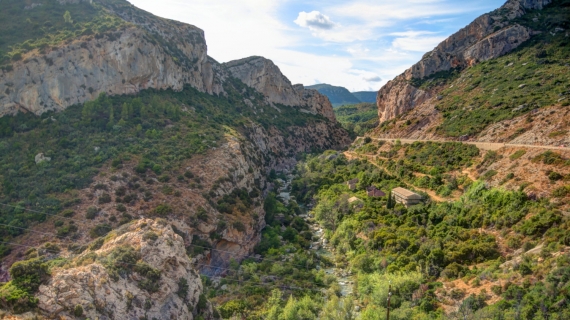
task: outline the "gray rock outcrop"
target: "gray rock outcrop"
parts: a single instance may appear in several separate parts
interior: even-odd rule
[[[122,228],[124,233],[109,240],[98,250],[89,250],[76,258],[70,267],[53,269],[49,283],[40,286],[38,295],[38,307],[41,313],[60,319],[75,319],[73,313],[77,305],[82,307],[84,317],[92,319],[137,319],[141,318],[172,319],[193,319],[193,309],[198,304],[199,296],[202,292],[202,284],[199,276],[194,270],[186,253],[182,238],[173,231],[170,225],[147,219],[142,219],[131,225]],[[144,279],[139,273],[127,274],[114,279],[102,261],[119,247],[131,247],[140,254],[140,259],[152,267],[161,271],[158,291],[150,292],[142,288],[139,282]],[[187,289],[179,291],[180,279],[186,279]],[[150,231],[159,236],[154,241],[145,237]],[[126,269],[134,266],[125,265]]]
[[[62,110],[72,105],[95,99],[100,93],[115,94],[132,94],[148,88],[181,90],[187,84],[203,92],[218,93],[222,92],[221,81],[214,81],[215,67],[207,55],[207,48],[203,31],[194,26],[160,18],[140,10],[124,10],[124,6],[119,8],[111,2],[102,1],[97,2],[130,23],[131,26],[96,36],[90,35],[77,38],[73,41],[63,44],[44,53],[35,50],[26,54],[23,60],[13,64],[11,71],[0,71],[0,115],[13,114],[19,111],[28,111],[38,115],[51,110]],[[91,1],[67,0],[60,0],[61,4]]]
[[[415,79],[422,79],[442,71],[446,71],[456,68],[463,68],[474,65],[480,62],[499,57],[513,50],[532,37],[533,31],[522,25],[514,24],[510,21],[523,15],[529,10],[541,9],[553,0],[509,0],[504,6],[490,13],[480,16],[471,23],[442,42],[433,50],[425,54],[420,61],[380,89],[377,96],[377,102],[380,122],[389,120],[413,108],[420,101],[429,99],[432,94],[416,88],[410,88],[410,80]]]
[[[274,104],[281,104],[287,106],[291,106],[300,107],[312,114],[321,114],[332,121],[336,120],[331,103],[326,96],[321,95],[318,91],[304,88],[301,84],[293,85],[289,80],[271,60],[262,57],[254,56],[246,58],[232,61],[223,64],[223,67],[234,77],[266,96],[266,102]]]

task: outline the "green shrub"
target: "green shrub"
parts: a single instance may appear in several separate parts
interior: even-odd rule
[[[83,314],[83,307],[80,305],[76,305],[74,308],[73,312],[74,316],[79,317],[81,317]]]
[[[99,224],[90,230],[90,233],[89,233],[92,238],[96,238],[104,236],[113,229],[112,228],[112,227],[106,224]]]
[[[96,250],[100,249],[103,245],[105,241],[106,240],[102,237],[94,241],[89,245],[89,249],[93,251]]]
[[[149,240],[153,242],[157,240],[159,235],[152,231],[147,231],[143,236],[143,240]]]
[[[233,228],[240,232],[244,232],[246,231],[246,227],[245,226],[242,222],[238,221],[235,221],[232,225]]]
[[[229,319],[235,316],[241,316],[247,308],[248,310],[248,305],[245,301],[241,300],[230,300],[225,303],[221,306],[219,307],[219,311],[222,318],[225,319]]]
[[[511,161],[512,161],[516,160],[520,158],[524,155],[526,154],[526,150],[520,149],[522,150],[518,150],[509,157]]]
[[[183,301],[186,300],[188,293],[189,287],[188,282],[186,278],[179,278],[178,285],[177,294]]]
[[[86,218],[91,220],[94,219],[99,212],[100,210],[98,208],[94,207],[89,207],[86,212]]]
[[[159,204],[153,211],[152,210],[153,214],[160,216],[165,216],[173,212],[172,208],[167,204]]]
[[[111,196],[107,193],[103,193],[98,199],[98,203],[100,204],[104,204],[109,203],[112,201]]]
[[[70,217],[74,216],[75,212],[72,210],[69,209],[65,210],[60,214],[64,217]]]
[[[14,263],[9,270],[10,275],[12,279],[11,283],[15,286],[29,293],[35,293],[39,287],[49,276],[48,266],[43,259],[35,258],[30,260],[20,261]]]

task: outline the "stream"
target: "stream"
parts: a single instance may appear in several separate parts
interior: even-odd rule
[[[325,269],[324,270],[327,275],[333,275],[341,289],[341,295],[344,297],[351,295],[352,293],[353,280],[351,278],[352,274],[341,267],[337,267],[335,261],[333,250],[332,248],[326,239],[322,228],[313,218],[312,220],[308,212],[309,210],[304,205],[299,204],[300,209],[301,207],[303,213],[298,216],[303,218],[309,226],[314,236],[315,236],[319,239],[312,242],[309,249],[316,253],[319,256],[325,257],[336,265]],[[282,182],[282,187],[278,189],[278,193],[281,198],[285,200],[286,204],[291,200],[291,182],[294,175],[286,174],[287,180]]]

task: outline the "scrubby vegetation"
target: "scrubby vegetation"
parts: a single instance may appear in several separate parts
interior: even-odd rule
[[[481,182],[472,183],[459,201],[446,203],[428,203],[407,208],[397,204],[393,209],[386,208],[387,198],[378,199],[368,198],[358,188],[350,192],[343,182],[355,177],[372,177],[372,181],[367,181],[388,190],[399,183],[398,178],[378,174],[376,167],[357,160],[348,161],[342,156],[332,159],[326,156],[309,157],[298,168],[298,175],[293,184],[297,199],[309,202],[315,199],[314,216],[327,231],[325,235],[335,249],[337,262],[357,274],[355,287],[357,291],[355,296],[363,310],[360,316],[364,319],[375,319],[385,312],[388,282],[392,282],[392,313],[397,320],[423,317],[442,318],[442,282],[460,278],[467,282],[496,281],[500,279],[517,279],[500,290],[501,302],[487,307],[488,294],[459,296],[459,312],[497,317],[516,318],[528,319],[546,315],[550,318],[561,319],[568,316],[567,292],[563,290],[548,291],[549,286],[568,281],[567,275],[570,270],[570,256],[563,254],[558,258],[550,254],[570,245],[570,221],[555,205],[549,204],[548,200],[534,201],[521,192],[489,189]],[[540,257],[545,260],[540,267],[535,263],[539,256],[527,256],[525,261],[506,274],[499,265],[510,258],[500,248],[496,234],[502,234],[528,245],[526,251],[541,241],[548,248]],[[351,195],[364,199],[364,207],[349,206],[347,200]],[[538,296],[546,297],[540,302],[541,307],[536,306]],[[536,276],[544,280],[536,282]]]
[[[359,136],[364,134],[378,125],[378,110],[375,104],[369,103],[360,103],[362,104],[350,105],[346,105],[333,109],[337,120],[344,128],[355,136]]]
[[[569,19],[570,9],[568,0],[558,0],[543,10],[529,13],[511,22],[527,26],[533,30],[541,32],[512,52],[502,57],[480,63],[463,71],[455,70],[439,73],[427,79],[417,80],[413,84],[420,87],[433,86],[446,86],[441,93],[441,100],[437,102],[436,109],[443,113],[444,121],[437,129],[438,134],[451,137],[459,137],[465,135],[475,136],[490,124],[515,117],[529,112],[535,109],[560,103],[564,105],[569,105],[568,91],[570,87],[570,79],[568,75],[568,62],[570,58],[569,43],[565,33],[570,27]]]
[[[84,36],[91,36],[102,37],[111,35],[115,31],[128,26],[125,21],[103,9],[97,2],[90,4],[86,1],[82,1],[76,4],[61,5],[55,0],[40,0],[32,2],[13,0],[2,1],[2,9],[0,13],[0,20],[4,22],[0,34],[0,67],[9,68],[11,62],[21,60],[24,54],[37,48],[42,54],[68,40]]]
[[[121,166],[123,161],[138,161],[135,171],[140,175],[151,174],[164,180],[175,175],[181,162],[221,144],[225,134],[234,130],[242,131],[254,121],[267,128],[274,127],[287,134],[292,126],[305,126],[310,123],[326,121],[323,117],[304,114],[291,107],[280,106],[281,112],[267,106],[257,105],[265,111],[257,114],[243,102],[243,95],[262,104],[263,96],[236,79],[229,79],[225,85],[227,96],[211,96],[187,86],[182,92],[147,90],[136,96],[101,96],[97,99],[81,105],[73,106],[60,113],[45,113],[40,117],[21,113],[14,117],[7,116],[0,118],[0,182],[0,202],[15,205],[11,207],[0,206],[0,224],[23,228],[46,219],[46,215],[24,210],[28,207],[55,215],[80,200],[66,194],[69,190],[85,188],[105,164],[110,163],[115,168]],[[145,193],[145,189],[138,184],[143,197],[120,188],[112,196],[104,183],[93,188],[105,191],[97,200],[101,204],[113,201],[124,204],[149,199],[153,195]],[[23,229],[1,227],[0,234],[5,240],[22,233]],[[50,161],[34,162],[35,156],[42,152]],[[87,212],[86,217],[92,219],[97,213],[95,207]],[[160,215],[168,212],[167,208],[155,208],[155,214]],[[175,190],[162,190],[176,196]],[[2,252],[6,253],[8,249],[1,244]]]

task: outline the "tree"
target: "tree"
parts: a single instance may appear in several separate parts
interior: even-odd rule
[[[339,299],[336,295],[332,295],[328,302],[325,305],[319,318],[325,320],[350,320],[355,319],[353,312],[353,301],[349,298]]]
[[[121,119],[125,120],[125,121],[129,119],[129,107],[126,102],[122,105],[121,114]]]
[[[387,209],[393,209],[395,206],[395,201],[391,193],[391,190],[388,194],[387,207]]]
[[[73,22],[73,21],[71,17],[71,15],[69,11],[66,11],[63,16],[66,23],[70,23],[71,25]]]

